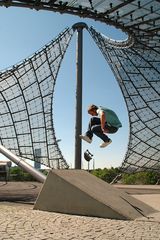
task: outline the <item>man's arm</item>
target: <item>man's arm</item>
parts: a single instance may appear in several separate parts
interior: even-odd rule
[[[105,114],[102,110],[100,117],[101,124],[101,128],[104,133],[108,133],[108,129],[105,128],[106,119]]]
[[[105,124],[106,120],[104,112],[102,110],[100,118],[101,124],[101,128],[103,132],[105,128]]]

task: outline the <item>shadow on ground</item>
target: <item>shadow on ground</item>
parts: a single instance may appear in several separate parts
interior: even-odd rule
[[[4,201],[11,202],[20,202],[34,204],[35,201],[41,189],[42,185],[41,183],[35,182],[10,182],[4,183],[6,182],[0,182],[0,202]]]
[[[0,182],[0,202],[4,201],[11,202],[18,202],[34,204],[39,193],[41,189],[43,184],[38,182],[10,182],[4,183],[6,182]],[[113,186],[120,189],[122,189],[127,193],[132,195],[137,194],[135,195],[148,194],[160,194],[160,186],[156,186],[136,185],[121,185],[118,184]]]

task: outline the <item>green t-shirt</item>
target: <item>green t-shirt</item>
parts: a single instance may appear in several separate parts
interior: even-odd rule
[[[104,112],[107,124],[111,126],[119,128],[123,126],[122,125],[118,117],[115,112],[111,110],[100,106],[97,110],[97,112],[99,116],[100,117],[102,113],[103,112]]]

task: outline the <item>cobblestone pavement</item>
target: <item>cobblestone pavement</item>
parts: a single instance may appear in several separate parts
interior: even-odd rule
[[[33,210],[33,205],[2,202],[0,204],[0,240],[68,240],[136,240],[160,240],[160,212],[155,213],[148,218],[143,217],[139,219],[132,221],[128,221],[114,220],[99,218],[92,217],[78,216],[48,212],[36,210]]]

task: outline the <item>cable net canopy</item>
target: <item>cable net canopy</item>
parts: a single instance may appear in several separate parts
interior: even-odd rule
[[[134,171],[149,169],[156,171],[160,170],[160,0],[130,0],[126,1],[116,0],[88,0],[84,1],[74,0],[63,1],[41,0],[26,1],[22,0],[0,0],[0,6],[12,6],[25,7],[38,10],[44,10],[77,15],[84,18],[90,18],[116,27],[121,29],[128,34],[129,38],[123,42],[110,40],[92,28],[88,29],[114,73],[125,99],[129,114],[130,128],[129,147],[122,165],[122,170],[129,172]],[[40,159],[49,165],[52,158],[53,167],[56,163],[66,164],[57,145],[52,124],[51,102],[52,96],[50,91],[53,91],[59,64],[71,37],[72,33],[68,30],[66,36],[68,40],[64,42],[60,40],[60,48],[59,43],[55,44],[61,52],[57,59],[53,49],[53,56],[55,56],[55,62],[59,61],[54,69],[49,53],[44,49],[41,54],[37,55],[38,65],[34,56],[30,59],[8,72],[1,74],[2,79],[0,101],[2,111],[1,126],[1,143],[10,148],[11,146],[17,154],[26,158],[31,156],[35,158],[34,153],[39,154],[42,143],[45,147]],[[36,117],[40,128],[42,129],[41,133],[46,140],[40,144],[36,143],[37,139],[40,135],[34,125]],[[24,138],[21,132],[25,121],[27,124],[24,129],[25,136],[29,145],[24,147]],[[43,86],[45,78],[52,81],[46,81],[48,86],[52,85],[47,97],[47,87]],[[34,115],[31,109],[32,101],[37,107],[37,113]],[[38,91],[29,90],[28,85],[33,85]],[[38,107],[39,103],[39,91],[41,96],[41,103],[42,107]],[[49,158],[41,157],[45,155],[50,154]],[[40,74],[39,72],[42,67],[44,72]],[[44,117],[39,114],[44,111]],[[22,154],[21,150],[25,151],[27,154]],[[24,77],[24,84],[20,83]],[[33,91],[33,100],[30,99]],[[56,160],[59,155],[60,162]],[[30,138],[28,132],[32,133]],[[44,90],[46,95],[42,95]],[[14,102],[17,99],[18,104]]]
[[[133,35],[142,42],[146,45],[159,49],[160,45],[159,39],[160,31],[160,0],[125,0],[127,1],[117,0],[112,1],[110,0],[84,0],[86,1],[74,0],[38,0],[27,1],[23,0],[10,0],[8,1],[4,0],[0,0],[0,6],[4,6],[8,7],[12,6],[23,7],[39,10],[43,9],[44,10],[70,14],[77,15],[84,18],[89,18],[94,19],[116,27],[121,29],[126,32]]]
[[[160,171],[160,50],[155,49],[144,45],[143,43],[139,42],[135,39],[131,39],[124,42],[117,42],[112,41],[92,28],[90,28],[89,31],[98,46],[99,47],[114,73],[121,89],[126,102],[129,114],[130,128],[130,133],[128,149],[121,169],[128,172],[139,170],[144,170],[148,169],[156,171]]]
[[[22,158],[34,160],[52,168],[68,168],[68,164],[63,157],[61,152],[58,146],[53,125],[53,117],[52,108],[54,88],[59,68],[65,52],[73,34],[73,30],[68,28],[60,33],[58,37],[34,55],[7,71],[0,73],[0,112],[1,116],[0,121],[0,135],[1,144],[5,146],[8,149],[12,151],[18,156]]]

